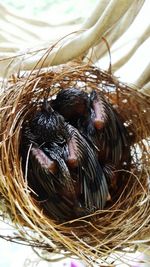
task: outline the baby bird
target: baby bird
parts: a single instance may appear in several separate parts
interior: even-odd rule
[[[76,88],[68,88],[70,89],[61,90],[58,94],[55,100],[52,101],[53,108],[57,111],[64,117],[66,121],[75,126],[84,137],[98,152],[100,160],[105,162],[109,162],[116,166],[118,165],[123,157],[124,152],[124,148],[128,147],[128,134],[120,116],[108,102],[104,97],[101,92],[97,92],[93,90],[89,95],[87,93]]]
[[[29,120],[24,123],[22,131],[22,144],[21,149],[22,163],[25,176],[26,175],[29,186],[32,190],[34,196],[43,208],[47,215],[60,221],[65,221],[86,215],[98,209],[103,209],[107,200],[109,195],[107,183],[105,175],[94,150],[84,137],[79,132],[74,126],[64,120],[64,117],[54,110],[48,102],[45,102],[42,106]]]
[[[89,94],[83,91],[76,88],[68,88],[60,91],[57,96],[55,100],[52,101],[52,105],[54,109],[64,116],[65,120],[76,127],[80,133],[86,140],[90,145],[98,156],[99,161],[101,165],[109,183],[115,178],[117,178],[117,175],[116,171],[127,167],[130,161],[130,145],[128,133],[119,114],[115,110],[111,105],[105,98],[102,92],[97,92],[94,90]]]

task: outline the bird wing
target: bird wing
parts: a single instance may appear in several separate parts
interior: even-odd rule
[[[72,210],[69,205],[70,204],[68,199],[67,198],[63,198],[63,195],[59,194],[58,188],[60,188],[60,182],[62,177],[60,177],[60,172],[59,175],[55,174],[56,170],[56,167],[55,162],[50,159],[49,158],[41,149],[36,147],[32,147],[30,154],[28,172],[28,177],[29,185],[35,192],[38,196],[37,198],[40,202],[40,205],[43,207],[47,214],[51,216],[56,219],[64,220],[65,218],[69,218],[72,212]]]
[[[55,174],[56,170],[56,166],[55,162],[48,158],[46,155],[40,148],[36,147],[32,147],[30,152],[29,161],[29,165],[28,170],[29,182],[30,180],[30,174],[32,173],[33,178],[37,180],[35,182],[40,184],[44,189],[47,193],[48,194],[52,192],[50,191],[55,191],[54,181],[55,183],[59,181],[57,181],[57,177]]]
[[[122,159],[124,151],[124,148],[129,146],[128,142],[127,131],[120,116],[107,100],[104,97],[100,92],[93,91],[90,96],[92,109],[94,110],[94,113],[97,112],[97,115],[92,116],[92,120],[94,121],[95,120],[94,116],[97,116],[97,120],[102,118],[104,119],[102,127],[98,129],[94,129],[92,134],[87,137],[92,140],[96,144],[100,151],[101,159],[103,161],[110,162],[116,166],[119,164]]]
[[[81,136],[77,129],[70,125],[68,125],[68,130],[70,134],[75,141],[77,148],[77,156],[79,159],[78,168],[79,174],[79,178],[81,182],[82,187],[82,191],[84,198],[85,207],[91,211],[98,209],[102,209],[104,206],[106,202],[109,193],[106,178],[102,169],[99,162],[98,161],[96,153],[94,151],[82,135]]]
[[[107,152],[106,157],[109,157],[109,153],[111,156],[111,161],[117,166],[122,160],[123,155],[125,146],[126,147],[129,147],[129,143],[127,135],[127,131],[121,119],[114,109],[108,104],[106,109],[108,120],[106,124],[106,125],[102,131],[104,136],[102,142],[104,142],[103,146],[106,148],[106,154]],[[107,151],[108,148],[109,151]]]
[[[54,142],[50,149],[46,148],[43,148],[47,155],[48,155],[48,159],[50,157],[52,159],[57,163],[57,168],[58,166],[59,172],[57,174],[57,179],[59,179],[59,184],[63,187],[64,187],[71,192],[74,193],[74,188],[71,175],[67,165],[64,159],[63,153],[65,144],[62,148],[55,143]]]

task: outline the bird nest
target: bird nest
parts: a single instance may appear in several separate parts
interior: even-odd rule
[[[11,220],[17,231],[11,236],[2,236],[6,239],[29,245],[35,248],[39,248],[44,251],[63,254],[65,256],[76,256],[91,264],[101,258],[106,264],[108,255],[117,250],[123,250],[137,244],[141,239],[145,244],[148,237],[150,218],[149,175],[149,147],[150,125],[149,119],[150,115],[150,99],[139,92],[136,88],[132,88],[120,82],[114,76],[107,72],[102,71],[94,66],[72,63],[64,65],[23,74],[18,77],[13,77],[3,89],[0,96],[0,106],[1,110],[0,119],[0,134],[1,142],[0,151],[1,155],[0,166],[0,194],[2,215],[4,219]],[[28,185],[28,181],[22,169],[22,160],[20,152],[20,148],[22,141],[22,128],[26,119],[34,113],[39,103],[45,99],[51,99],[61,90],[73,87],[88,92],[94,90],[102,93],[107,100],[121,116],[124,123],[132,140],[130,145],[131,157],[130,168],[122,169],[119,172],[119,188],[112,187],[112,196],[107,205],[102,209],[81,217],[61,222],[55,218],[52,218],[45,213],[39,202],[33,197],[32,190]]]

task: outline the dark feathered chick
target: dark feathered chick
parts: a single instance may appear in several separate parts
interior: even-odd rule
[[[87,93],[75,88],[71,88],[64,90],[60,91],[54,101],[52,101],[53,108],[61,114],[67,121],[75,126],[79,131],[88,141],[92,145],[97,149],[101,161],[107,162],[111,162],[116,167],[123,157],[124,152],[124,148],[129,147],[128,135],[127,131],[120,116],[108,102],[105,98],[101,92],[97,92],[93,90],[89,95]]]
[[[129,137],[126,129],[120,116],[114,109],[111,105],[105,98],[102,92],[97,92],[93,90],[90,94],[88,94],[76,88],[69,88],[59,92],[56,98],[52,103],[54,109],[64,116],[66,120],[77,128],[81,134],[93,148],[98,155],[99,161],[103,168],[103,170],[109,181],[116,180],[112,178],[117,178],[117,170],[126,168],[129,164],[130,160],[130,148]]]
[[[24,139],[21,150],[23,161],[24,173],[27,168],[27,177],[29,185],[32,189],[37,194],[37,198],[49,216],[63,221],[84,215],[103,208],[107,200],[109,194],[106,179],[102,169],[99,163],[95,152],[85,139],[75,127],[65,122],[63,116],[53,110],[50,105],[46,102],[39,111],[36,112],[30,120],[26,122],[23,128],[22,141]]]

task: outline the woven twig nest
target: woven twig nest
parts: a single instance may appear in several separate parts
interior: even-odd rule
[[[106,258],[109,254],[118,249],[122,250],[127,247],[134,245],[137,241],[142,239],[146,243],[145,236],[150,232],[149,228],[150,218],[149,175],[149,152],[148,154],[149,143],[148,139],[150,135],[150,99],[132,88],[120,82],[110,74],[102,71],[95,67],[87,65],[80,65],[73,63],[51,68],[45,71],[35,71],[17,78],[13,78],[1,93],[0,98],[1,115],[0,116],[0,132],[1,144],[0,151],[1,155],[0,166],[0,193],[2,206],[11,219],[17,230],[15,236],[4,238],[15,240],[32,246],[41,248],[49,252],[60,253],[67,253],[81,258],[90,264],[101,258],[107,262]],[[131,148],[132,161],[130,170],[123,174],[123,171],[120,171],[121,186],[114,202],[112,201],[110,205],[103,210],[99,210],[94,213],[84,217],[61,223],[53,219],[46,215],[40,205],[33,197],[23,173],[22,168],[20,150],[21,136],[22,126],[26,118],[34,112],[37,103],[56,94],[62,89],[74,87],[85,91],[94,90],[101,91],[108,100],[122,117],[128,129],[129,134],[133,136],[133,140]]]

